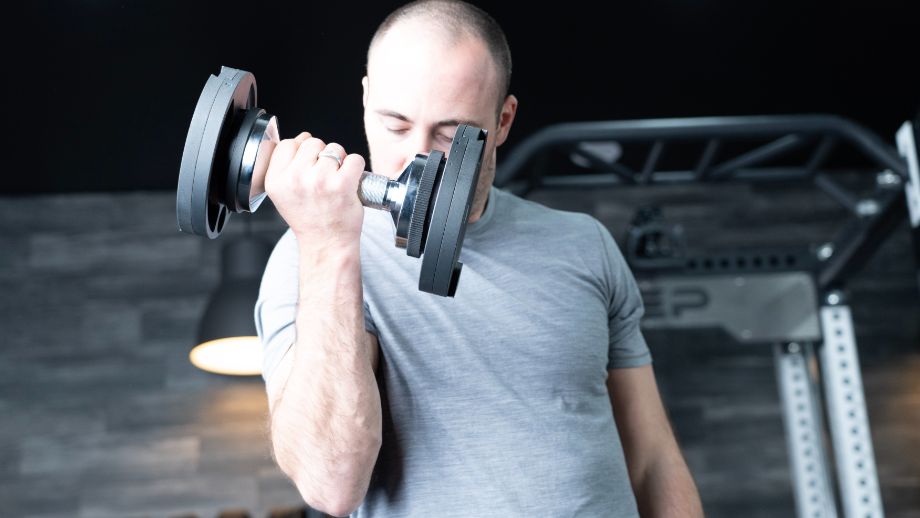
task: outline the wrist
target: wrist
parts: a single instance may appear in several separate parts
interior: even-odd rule
[[[352,243],[330,243],[306,242],[298,246],[299,252],[298,264],[300,285],[300,299],[313,299],[319,295],[327,297],[339,298],[350,292],[361,289],[360,256],[360,242],[356,240]]]
[[[347,264],[358,260],[360,256],[360,240],[356,239],[345,242],[334,240],[325,240],[321,241],[309,238],[304,238],[297,236],[298,250],[301,259],[301,263],[307,262],[316,264],[320,266],[338,264]]]

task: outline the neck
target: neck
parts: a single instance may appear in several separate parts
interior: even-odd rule
[[[480,208],[475,202],[475,200],[468,219],[468,223],[474,223],[480,219],[484,213],[489,201],[489,190],[487,190],[485,194],[485,199]]]

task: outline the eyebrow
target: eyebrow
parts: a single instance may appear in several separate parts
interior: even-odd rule
[[[439,127],[448,126],[457,126],[463,124],[479,128],[485,127],[480,124],[480,123],[473,121],[462,119],[447,119],[436,122],[435,126]],[[386,117],[394,118],[406,122],[411,123],[412,121],[406,116],[398,112],[384,109],[374,111],[379,115]]]

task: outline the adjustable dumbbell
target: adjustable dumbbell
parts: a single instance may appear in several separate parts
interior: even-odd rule
[[[225,228],[231,213],[255,212],[266,196],[264,181],[271,155],[280,138],[277,118],[257,106],[256,81],[252,73],[223,66],[218,76],[209,76],[195,108],[182,155],[177,193],[177,217],[179,230],[216,239]],[[363,205],[391,213],[395,229],[395,245],[406,250],[407,255],[422,259],[419,290],[443,296],[454,296],[462,265],[458,260],[479,174],[486,136],[485,130],[460,124],[447,154],[434,150],[427,155],[418,154],[396,180],[368,172],[363,173],[357,194]]]

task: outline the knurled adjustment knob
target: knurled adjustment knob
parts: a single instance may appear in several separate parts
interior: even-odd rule
[[[416,197],[411,216],[406,249],[408,255],[417,258],[421,256],[425,233],[425,228],[431,200],[434,191],[434,187],[445,153],[433,149],[428,157],[418,184]]]

